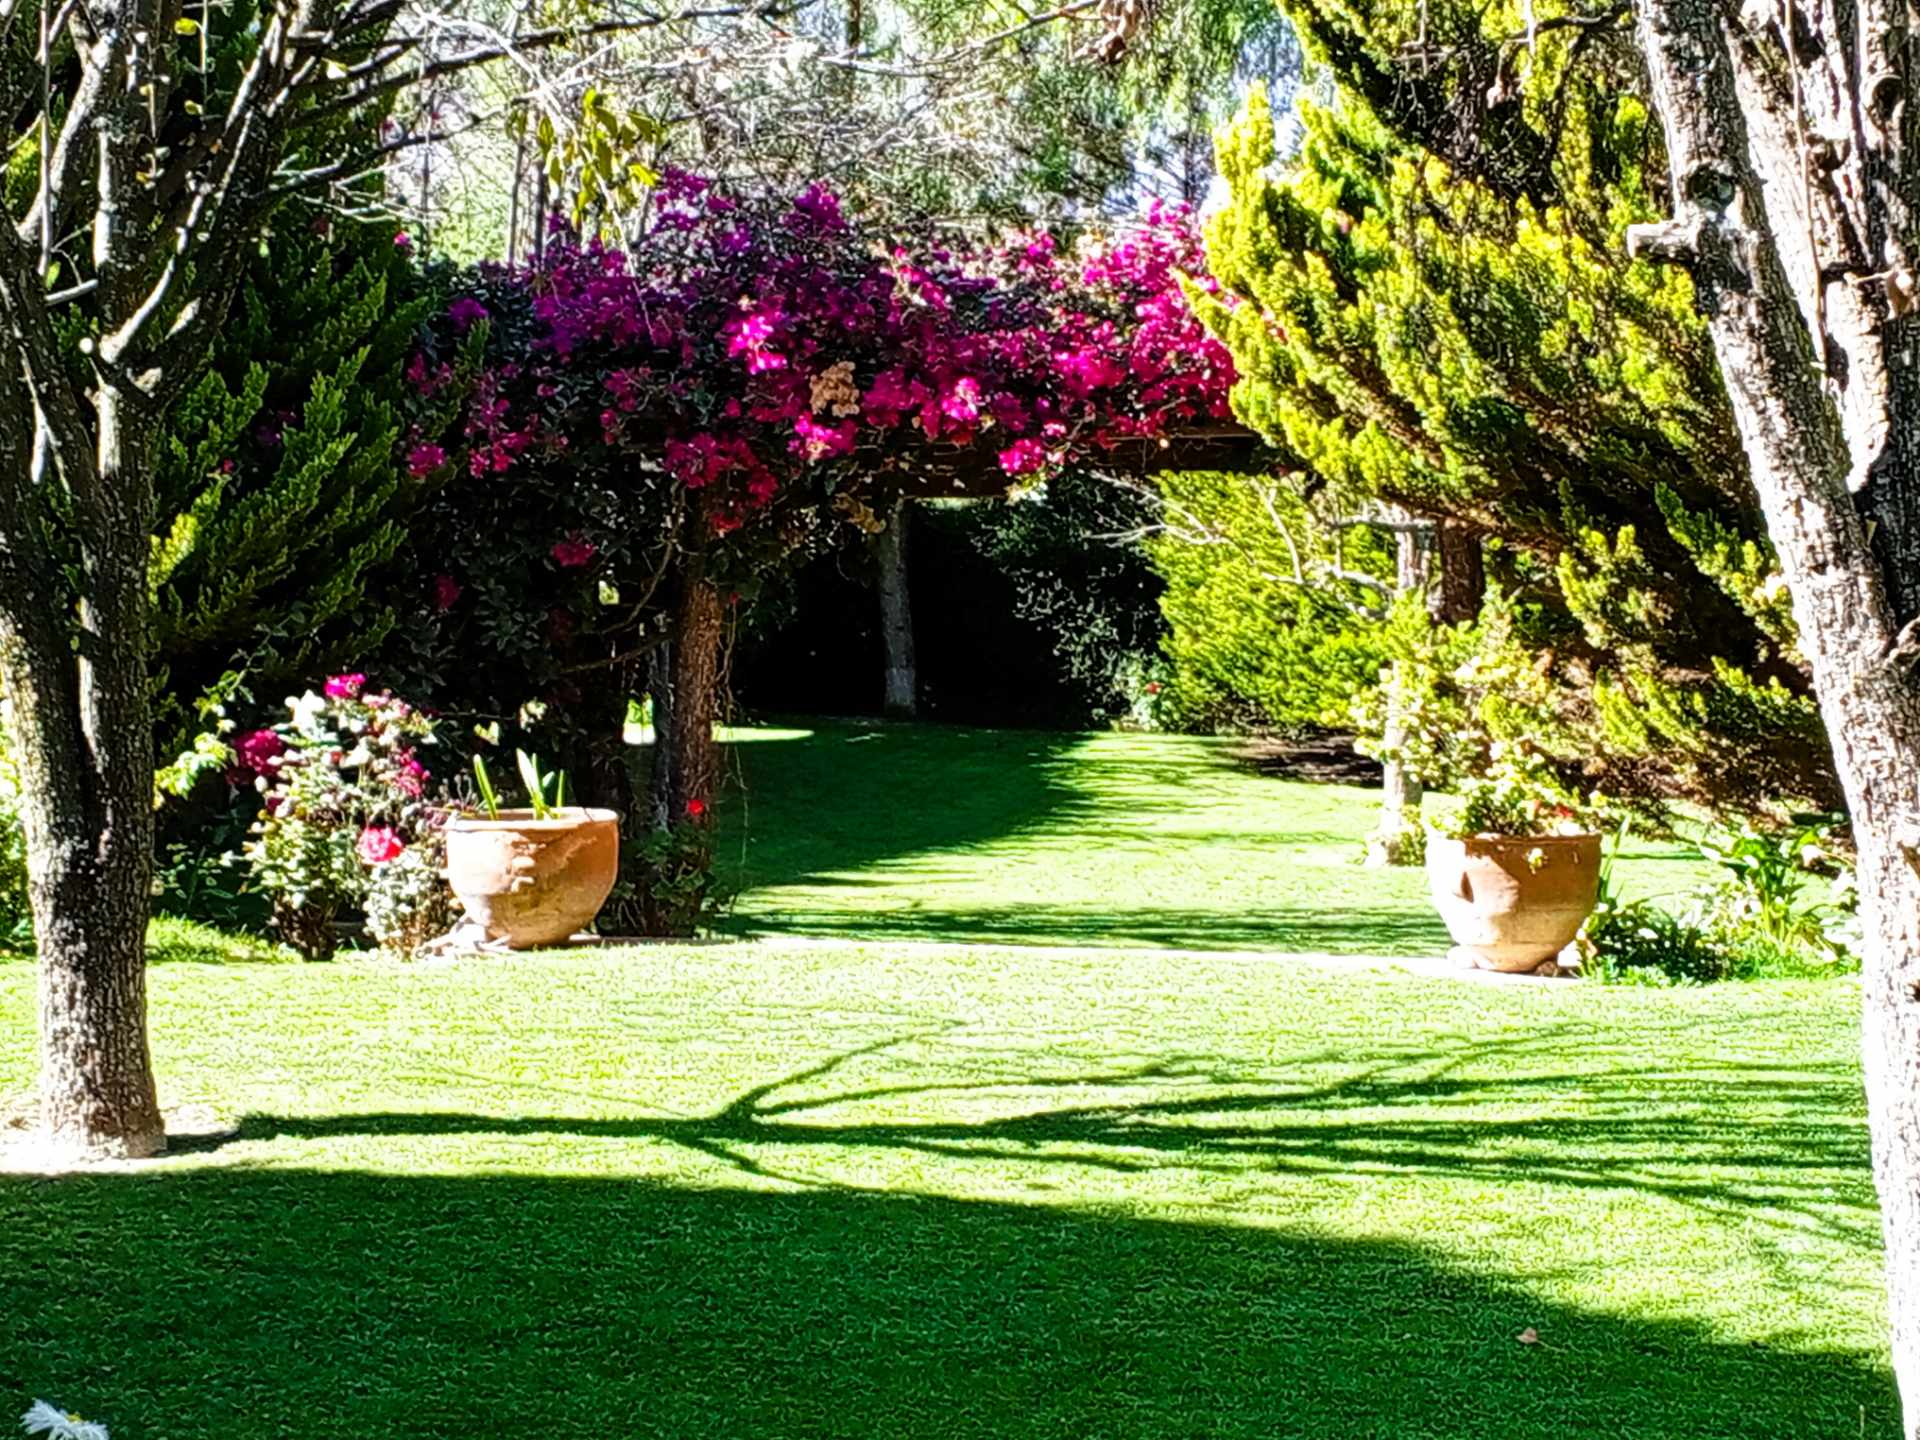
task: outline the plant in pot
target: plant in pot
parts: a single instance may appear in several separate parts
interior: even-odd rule
[[[524,808],[502,808],[484,761],[476,755],[473,769],[480,802],[479,810],[456,817],[446,827],[447,877],[466,914],[455,940],[515,950],[564,942],[592,923],[611,891],[619,872],[619,823],[614,811],[567,806],[565,774],[542,773],[537,757],[517,751],[518,768],[529,800]]]
[[[1417,606],[1399,606],[1387,637],[1392,664],[1379,689],[1357,699],[1354,709],[1363,749],[1431,792],[1453,790],[1461,801],[1450,821],[1430,828],[1424,858],[1434,901],[1455,942],[1455,957],[1487,968],[1529,972],[1552,960],[1573,940],[1596,898],[1601,842],[1582,822],[1570,779],[1584,771],[1587,746],[1562,715],[1550,655],[1530,642],[1523,609],[1509,593],[1492,586],[1475,621],[1461,624],[1436,624]]]
[[[1603,841],[1547,780],[1510,765],[1494,776],[1471,779],[1461,787],[1461,804],[1453,818],[1428,840],[1426,862],[1432,898],[1455,943],[1454,957],[1481,967],[1510,973],[1531,972],[1552,964],[1576,936],[1597,901]]]

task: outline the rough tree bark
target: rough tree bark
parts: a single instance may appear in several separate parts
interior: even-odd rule
[[[894,718],[912,718],[917,712],[917,670],[909,582],[909,558],[910,502],[903,499],[895,503],[884,528],[873,536],[872,548],[876,566],[876,585],[880,607],[885,666],[883,713]]]
[[[81,540],[91,585],[72,636],[52,599],[62,588],[51,575],[37,575],[36,555],[0,525],[0,686],[10,698],[24,787],[23,819],[37,950],[41,1059],[41,1119],[49,1141],[61,1152],[81,1157],[142,1157],[165,1148],[146,1025],[145,939],[152,866],[152,728],[148,702],[146,572],[152,505],[147,430],[107,386],[96,396],[97,450],[80,490],[91,499]],[[19,501],[10,523],[29,524],[21,467],[11,475]]]
[[[689,818],[706,824],[711,818],[711,802],[719,774],[718,753],[713,732],[718,713],[721,651],[724,635],[722,598],[697,555],[690,560],[675,606],[671,651],[669,712],[657,734],[671,756],[665,775],[666,792],[656,797],[656,808],[672,823]]]
[[[1855,828],[1865,933],[1863,1046],[1875,1176],[1882,1207],[1895,1367],[1910,1437],[1920,1437],[1920,871],[1920,696],[1914,672],[1920,657],[1920,473],[1920,338],[1913,309],[1916,194],[1920,189],[1920,114],[1907,9],[1883,1],[1744,12],[1706,0],[1638,0],[1637,25],[1671,161],[1675,218],[1629,232],[1634,253],[1687,267],[1707,319],[1785,580]]]
[[[1479,531],[1462,522],[1449,520],[1435,523],[1434,550],[1437,560],[1438,583],[1431,593],[1430,613],[1437,622],[1445,624],[1469,623],[1477,617],[1485,597],[1486,583],[1482,537]]]

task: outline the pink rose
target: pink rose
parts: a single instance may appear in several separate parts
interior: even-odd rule
[[[324,693],[329,698],[355,699],[360,695],[365,685],[367,677],[361,673],[335,675],[325,680]]]
[[[457,603],[464,589],[452,576],[443,573],[435,576],[433,583],[433,601],[436,610],[443,613],[449,610]]]
[[[384,864],[398,857],[406,849],[405,844],[393,829],[383,826],[369,826],[362,831],[357,844],[357,851],[362,861],[370,866]]]
[[[551,546],[550,554],[557,565],[567,569],[582,567],[590,563],[597,553],[597,548],[577,531]]]
[[[441,446],[430,444],[423,444],[413,448],[409,455],[409,472],[415,478],[422,478],[440,468],[446,462],[446,455]]]

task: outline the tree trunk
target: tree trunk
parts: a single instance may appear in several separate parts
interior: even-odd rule
[[[913,718],[917,712],[917,674],[909,583],[909,537],[911,510],[910,501],[897,501],[884,529],[873,536],[872,547],[877,569],[877,583],[885,659],[884,714],[897,718]]]
[[[696,558],[690,566],[676,608],[672,641],[670,710],[663,727],[655,733],[670,753],[664,792],[656,797],[656,808],[671,824],[686,819],[704,820],[711,815],[711,803],[718,776],[718,757],[713,731],[718,712],[719,663],[723,634],[723,609],[719,593]]]
[[[1383,765],[1383,790],[1379,820],[1367,840],[1365,863],[1372,867],[1420,864],[1425,859],[1418,815],[1424,796],[1424,783],[1396,756],[1406,739],[1402,716],[1390,710],[1382,737],[1388,758]],[[1396,593],[1404,595],[1428,591],[1430,604],[1436,603],[1430,589],[1431,551],[1430,536],[1415,528],[1411,515],[1397,516],[1402,528],[1396,530]],[[1402,688],[1398,684],[1389,689],[1389,696],[1398,695]]]
[[[1641,0],[1637,21],[1672,166],[1675,219],[1628,232],[1635,254],[1685,265],[1707,318],[1784,577],[1856,832],[1865,938],[1863,1040],[1869,1119],[1885,1237],[1894,1365],[1904,1401],[1906,1435],[1920,1438],[1920,871],[1920,700],[1913,671],[1920,654],[1913,614],[1920,601],[1920,533],[1897,518],[1920,505],[1913,455],[1920,438],[1919,347],[1912,304],[1913,191],[1920,178],[1919,116],[1906,18],[1878,1],[1799,13],[1806,31],[1788,51],[1777,28],[1744,29],[1710,0]],[[1820,137],[1824,150],[1802,155],[1802,134]]]
[[[1434,548],[1438,562],[1438,583],[1432,593],[1431,613],[1437,622],[1445,624],[1469,623],[1476,619],[1484,600],[1486,583],[1481,533],[1470,526],[1457,521],[1439,521],[1435,526]]]
[[[143,433],[126,429],[123,401],[104,385],[97,396],[97,455],[71,462],[92,512],[82,538],[85,598],[78,611],[78,656],[58,600],[63,588],[53,577],[40,577],[46,587],[18,604],[25,546],[0,565],[0,679],[11,700],[24,785],[23,816],[38,959],[41,1119],[55,1150],[78,1158],[146,1156],[165,1146],[147,1037],[144,965],[153,847],[153,756],[147,668],[147,580],[152,485]]]

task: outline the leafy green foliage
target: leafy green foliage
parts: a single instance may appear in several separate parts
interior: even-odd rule
[[[1701,842],[1701,850],[1724,869],[1723,880],[1698,884],[1676,913],[1643,898],[1625,900],[1614,881],[1614,861],[1626,832],[1624,822],[1603,867],[1598,905],[1583,928],[1581,944],[1587,970],[1605,981],[1691,983],[1828,973],[1857,965],[1850,912],[1853,904],[1851,863],[1825,849],[1831,827],[1823,823],[1766,832],[1745,821],[1737,830],[1713,833]],[[1836,874],[1834,905],[1809,904],[1805,897],[1809,874],[1822,869]]]
[[[715,868],[712,828],[695,814],[623,839],[621,875],[605,909],[603,925],[653,937],[685,939],[713,927],[732,894]]]
[[[1603,899],[1589,918],[1583,931],[1583,969],[1603,981],[1621,983],[1663,980],[1669,983],[1709,983],[1730,978],[1735,972],[1736,958],[1726,945],[1698,923],[1673,914],[1645,899],[1626,901]]]
[[[227,695],[242,686],[266,697],[291,688],[306,674],[341,668],[377,647],[394,624],[393,610],[367,598],[368,579],[393,556],[403,537],[401,518],[431,477],[411,477],[397,451],[401,435],[395,411],[414,334],[436,302],[386,228],[321,219],[310,222],[290,210],[256,259],[207,372],[170,413],[157,476],[158,521],[149,571],[157,714],[163,754],[180,748],[193,727],[194,702],[211,693]]]
[[[1133,680],[1157,655],[1162,633],[1162,582],[1138,536],[1154,522],[1154,503],[1134,489],[1082,471],[1066,471],[1005,503],[928,506],[927,520],[956,529],[1011,582],[1015,614],[1047,634],[1065,679],[1083,698],[1087,716],[1103,718],[1126,712],[1137,688]]]
[[[1526,641],[1524,613],[1510,594],[1495,586],[1475,621],[1449,625],[1432,622],[1419,596],[1400,596],[1380,632],[1388,663],[1379,686],[1356,697],[1352,709],[1360,750],[1385,762],[1395,762],[1428,787],[1460,789],[1470,803],[1457,833],[1545,833],[1584,805],[1599,805],[1601,795],[1589,792],[1582,732],[1564,720],[1559,697],[1568,683],[1548,652],[1539,652]]]
[[[1508,837],[1529,837],[1561,833],[1573,819],[1573,810],[1511,770],[1497,776],[1472,779],[1461,786],[1459,806],[1453,814],[1447,829],[1456,836],[1498,835]]]
[[[1341,723],[1354,697],[1377,682],[1386,657],[1377,616],[1381,592],[1394,574],[1391,547],[1367,527],[1332,532],[1314,520],[1295,489],[1277,482],[1215,472],[1186,472],[1159,476],[1165,524],[1147,541],[1147,552],[1167,586],[1160,602],[1168,630],[1163,646],[1171,665],[1159,712],[1164,723],[1202,731],[1251,722],[1286,729]],[[1326,574],[1335,563],[1342,571],[1376,579],[1377,587]]]
[[[1734,830],[1711,834],[1701,842],[1702,852],[1725,870],[1728,878],[1719,895],[1718,919],[1731,928],[1750,929],[1781,950],[1821,949],[1827,946],[1825,917],[1820,907],[1803,903],[1802,890],[1810,868],[1829,859],[1821,846],[1827,832],[1824,826],[1806,826],[1774,832],[1762,831],[1748,821]]]
[[[1336,106],[1303,105],[1304,143],[1296,159],[1278,162],[1272,113],[1258,90],[1221,142],[1219,161],[1232,198],[1208,229],[1209,264],[1225,293],[1192,298],[1236,358],[1235,412],[1292,458],[1340,508],[1385,501],[1427,516],[1449,517],[1507,543],[1489,563],[1515,592],[1529,643],[1553,656],[1556,712],[1610,790],[1686,794],[1751,809],[1787,796],[1832,797],[1831,765],[1790,630],[1717,370],[1682,274],[1625,259],[1624,226],[1664,213],[1665,170],[1629,54],[1594,24],[1540,29],[1522,67],[1508,38],[1527,27],[1513,5],[1480,10],[1438,5],[1356,11],[1288,8],[1343,90]],[[1405,46],[1431,45],[1430,64],[1409,63]]]

